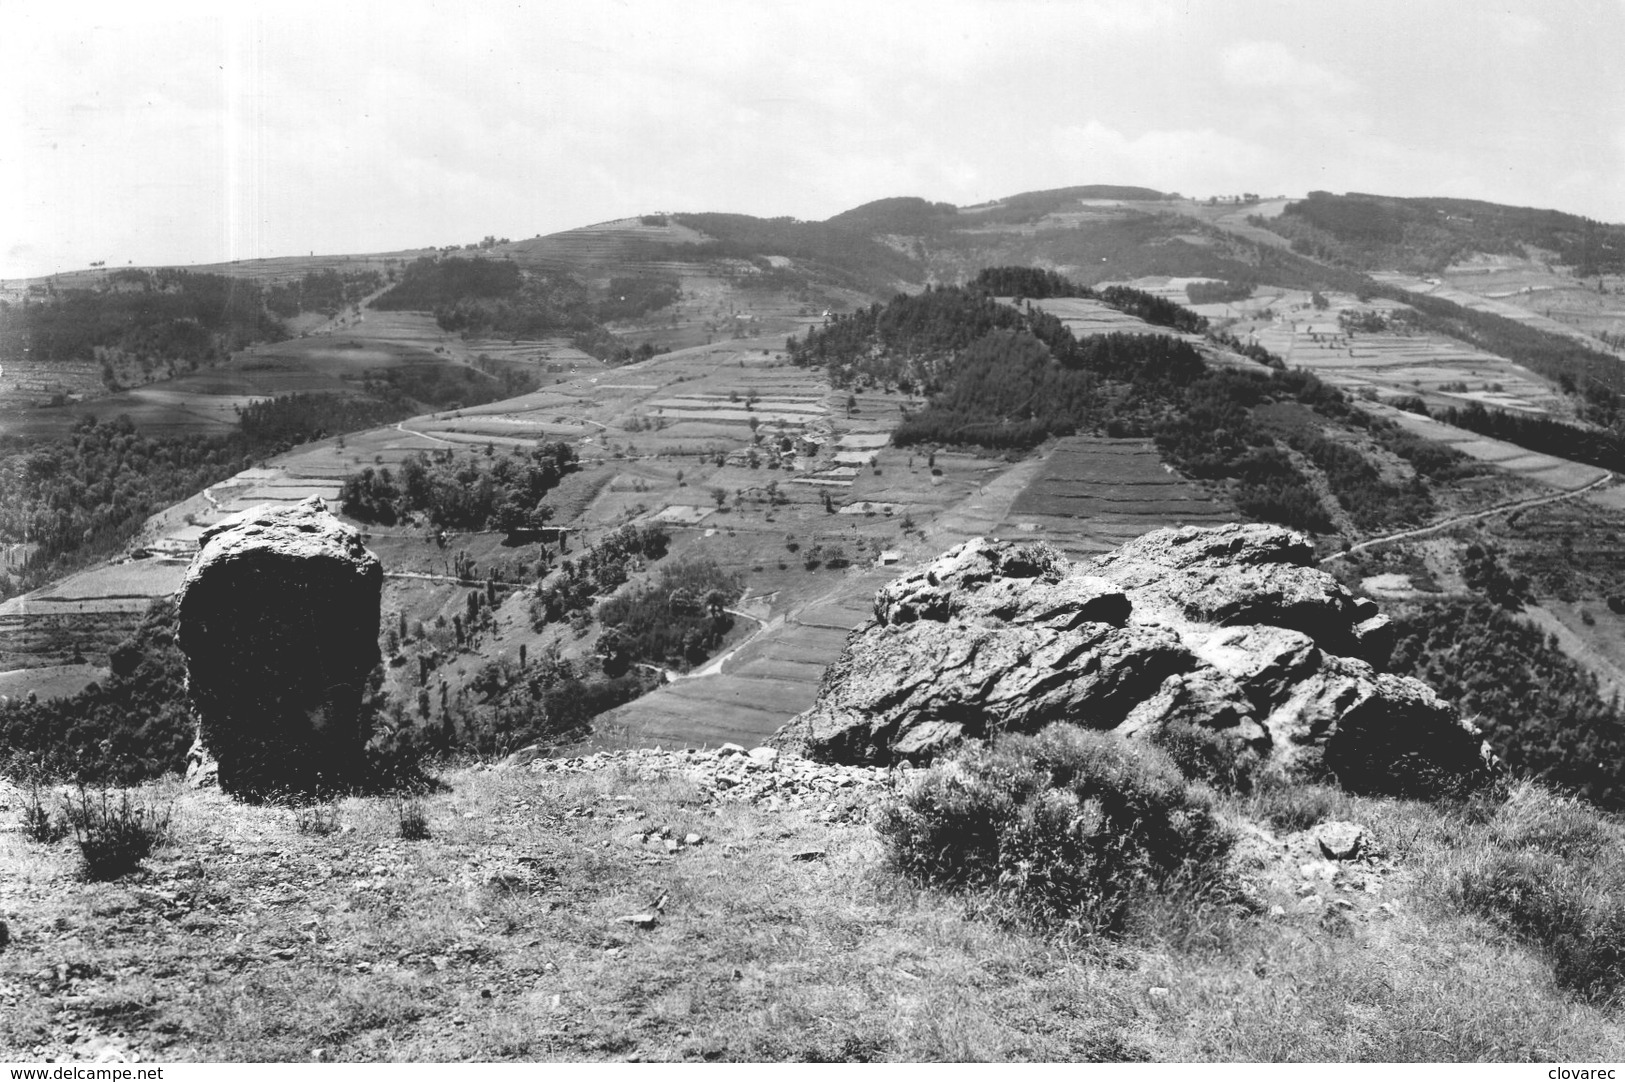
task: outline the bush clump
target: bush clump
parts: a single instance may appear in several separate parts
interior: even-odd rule
[[[128,792],[123,792],[115,802],[104,789],[94,798],[81,786],[75,800],[69,803],[67,815],[83,858],[86,876],[96,880],[113,879],[132,871],[159,845],[168,840],[170,833],[170,809],[153,801],[132,799]]]
[[[1206,797],[1189,787],[1166,755],[1158,749],[1066,725],[1053,725],[1035,736],[1008,734],[990,745],[970,747],[933,769],[882,814],[879,827],[898,871],[924,884],[984,894],[1015,921],[1087,934],[1125,931],[1138,902],[1151,894],[1205,895],[1217,890],[1232,839],[1215,816]]]
[[[404,840],[412,841],[427,840],[431,835],[426,809],[421,800],[414,798],[398,798],[395,804],[399,836]]]

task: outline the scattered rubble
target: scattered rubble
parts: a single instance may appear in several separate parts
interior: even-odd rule
[[[906,763],[890,768],[816,762],[793,752],[764,747],[748,750],[730,743],[717,749],[637,750],[598,753],[580,757],[530,760],[523,768],[537,773],[590,774],[607,769],[632,770],[643,782],[676,777],[695,783],[705,804],[753,803],[774,810],[822,805],[822,817],[827,821],[846,821],[864,818],[874,790],[891,790],[913,772]],[[681,839],[681,847],[701,844],[698,834]],[[666,836],[659,831],[639,831],[645,836]],[[678,839],[667,839],[676,850]]]

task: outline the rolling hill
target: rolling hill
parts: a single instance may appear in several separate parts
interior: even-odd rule
[[[384,255],[258,261],[197,269],[270,293],[322,275],[378,274],[380,286],[356,303],[290,319],[282,335],[114,393],[71,374],[96,358],[52,360],[41,378],[62,388],[24,401],[0,382],[0,431],[50,439],[86,412],[173,437],[229,434],[243,405],[302,392],[398,406],[399,423],[347,433],[336,428],[153,514],[111,563],[4,603],[7,666],[0,694],[91,679],[150,598],[164,597],[200,528],[256,501],[337,495],[344,480],[366,469],[398,471],[412,455],[474,454],[563,439],[578,451],[583,467],[549,499],[572,552],[582,552],[627,523],[661,522],[673,532],[672,557],[706,557],[746,575],[738,616],[715,661],[607,717],[597,739],[664,742],[762,736],[802,705],[877,585],[907,561],[974,534],[1045,537],[1070,552],[1093,552],[1153,526],[1255,515],[1270,482],[1194,467],[1167,425],[1195,400],[1152,395],[1129,379],[1072,430],[1051,419],[1032,453],[1013,463],[955,438],[891,440],[900,427],[926,433],[949,385],[880,379],[849,385],[797,354],[796,342],[892,298],[973,282],[989,266],[1038,266],[1089,288],[1118,283],[1183,307],[1195,282],[1228,282],[1225,302],[1192,305],[1211,333],[1183,336],[1211,366],[1268,381],[1260,356],[1309,370],[1353,405],[1326,412],[1316,391],[1244,399],[1253,438],[1277,449],[1276,477],[1291,478],[1328,550],[1556,492],[1592,502],[1607,471],[1422,417],[1473,404],[1596,427],[1611,424],[1612,327],[1625,333],[1625,305],[1600,292],[1583,330],[1471,290],[1494,277],[1462,271],[1448,296],[1426,281],[1395,278],[1443,236],[1457,268],[1512,258],[1512,242],[1608,261],[1613,229],[1551,212],[1319,193],[1300,203],[1210,204],[1142,188],[1092,185],[1025,193],[964,209],[913,197],[879,199],[818,222],[718,213],[650,213],[535,238]],[[393,575],[385,605],[397,631],[387,690],[406,719],[479,718],[502,710],[500,669],[550,649],[590,662],[599,632],[534,624],[529,609],[540,567],[561,557],[559,538],[516,542],[500,531],[440,530],[424,521],[366,528]],[[1094,298],[1035,299],[1033,309],[1077,339],[1173,333]],[[4,319],[17,329],[20,308],[114,288],[113,275],[98,273],[13,285]],[[459,646],[438,631],[488,579],[497,584],[491,622]],[[1418,436],[1452,445],[1479,465],[1423,476],[1412,457]],[[1304,220],[1345,242],[1334,259],[1290,236]],[[1575,636],[1598,643],[1619,631],[1606,620],[1582,626],[1574,609]],[[1355,503],[1350,491],[1408,493],[1421,484],[1429,495]],[[19,531],[8,558],[29,559],[29,538]],[[1574,286],[1580,267],[1541,270]],[[1349,243],[1386,238],[1355,261]],[[30,369],[14,348],[0,372]],[[1231,395],[1244,384],[1220,381],[1202,392]],[[1450,221],[1432,233],[1407,223]]]

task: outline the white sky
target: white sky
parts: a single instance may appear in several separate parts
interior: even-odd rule
[[[914,0],[461,2],[194,4],[126,0],[116,6],[9,0],[0,5],[0,278],[107,263],[180,264],[292,254],[379,251],[545,233],[643,212],[718,210],[819,219],[881,196],[916,195],[961,205],[1027,190],[1091,183],[1137,184],[1196,196],[1249,191],[1298,195],[1315,188],[1478,198],[1625,221],[1625,0],[1071,0]]]

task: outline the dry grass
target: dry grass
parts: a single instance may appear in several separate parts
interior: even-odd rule
[[[1141,939],[1091,943],[1017,934],[975,917],[964,898],[908,887],[887,869],[880,840],[866,822],[822,822],[810,811],[705,805],[691,781],[621,767],[579,777],[471,770],[450,775],[451,790],[422,799],[429,838],[401,841],[398,805],[385,798],[343,800],[331,814],[338,831],[309,831],[296,808],[236,805],[215,793],[185,793],[174,805],[174,838],[132,874],[108,884],[82,881],[71,846],[30,843],[17,831],[0,834],[0,908],[14,939],[0,959],[0,1059],[85,1058],[98,1051],[174,1060],[1207,1060],[1621,1059],[1625,1046],[1616,1017],[1557,988],[1545,956],[1481,917],[1462,915],[1449,894],[1462,863],[1507,825],[1396,801],[1311,799],[1324,812],[1365,822],[1384,857],[1381,895],[1394,906],[1335,923],[1300,907],[1295,866],[1268,867],[1257,874],[1262,902],[1282,904],[1285,917],[1244,916],[1232,908],[1145,914]],[[659,831],[702,839],[669,853]],[[1549,834],[1586,835],[1557,814]],[[1247,809],[1239,798],[1220,803],[1233,814]],[[653,914],[652,927],[621,920]]]

